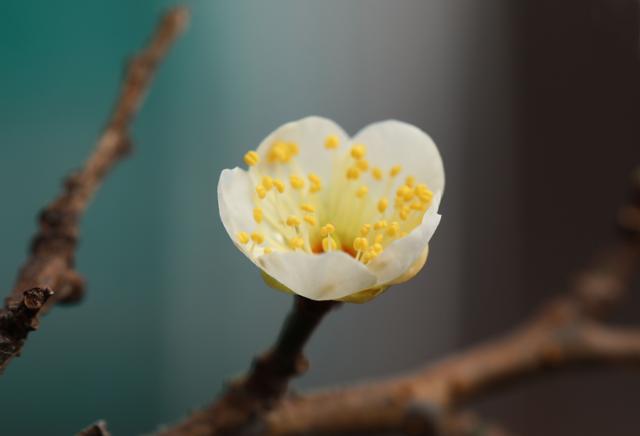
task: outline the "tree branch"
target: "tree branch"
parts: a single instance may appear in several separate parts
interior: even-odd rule
[[[45,208],[40,215],[38,232],[32,240],[30,255],[20,271],[13,291],[5,301],[4,309],[0,313],[0,372],[4,370],[12,358],[19,355],[29,332],[36,328],[39,315],[46,313],[55,303],[68,303],[80,300],[84,293],[84,281],[74,269],[74,260],[79,232],[79,221],[90,201],[108,173],[131,149],[129,127],[140,106],[159,63],[164,57],[173,42],[185,27],[189,15],[185,8],[176,8],[165,15],[148,46],[129,63],[118,99],[106,127],[97,143],[96,149],[81,169],[67,178],[62,194]],[[29,308],[27,301],[31,301],[34,289],[40,289],[42,304],[36,304],[37,308]]]
[[[630,285],[640,263],[640,177],[635,178],[632,204],[622,209],[618,226],[624,236],[622,241],[597,258],[592,266],[576,276],[567,294],[556,298],[545,306],[530,321],[506,336],[472,348],[411,374],[387,380],[300,396],[287,396],[267,413],[235,417],[247,425],[236,427],[234,434],[293,435],[310,434],[361,434],[404,431],[409,434],[447,433],[447,428],[455,429],[459,419],[455,409],[499,386],[556,368],[563,368],[578,365],[608,365],[617,364],[640,365],[640,329],[616,329],[603,326],[599,322],[621,298]],[[163,436],[190,436],[223,434],[219,424],[225,418],[215,404],[192,415],[181,424],[162,432]]]

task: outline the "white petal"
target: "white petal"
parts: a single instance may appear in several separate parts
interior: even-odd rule
[[[407,272],[424,254],[429,242],[435,231],[440,221],[441,216],[432,208],[424,216],[421,224],[413,230],[410,234],[403,238],[396,240],[386,247],[383,253],[367,265],[368,267],[378,278],[376,286],[381,286],[392,283]]]
[[[443,192],[445,180],[442,160],[439,152],[433,140],[425,132],[414,126],[397,120],[388,120],[369,125],[360,131],[353,139],[353,144],[362,143],[367,147],[367,157],[372,165],[380,166],[386,170],[395,165],[402,165],[402,171],[398,179],[399,183],[404,180],[406,176],[413,175],[419,182],[426,183],[430,190],[434,192]]]
[[[259,170],[274,174],[277,166],[268,164],[266,157],[271,146],[277,141],[294,142],[299,146],[299,155],[295,157],[295,162],[303,173],[314,172],[324,180],[328,182],[331,173],[332,155],[336,152],[342,152],[348,145],[349,137],[340,126],[331,120],[315,116],[311,116],[282,125],[264,139],[256,150],[261,157],[263,162],[257,167],[252,167],[251,171]],[[326,150],[324,146],[325,140],[329,135],[336,135],[340,141],[339,150],[333,151]]]
[[[376,276],[369,271],[366,266],[354,259],[346,253],[336,251],[318,255],[298,251],[296,252],[276,252],[260,257],[258,262],[265,272],[297,294],[315,300],[334,300],[370,288],[376,284]]]
[[[220,177],[218,185],[218,197],[219,211],[222,222],[227,232],[236,246],[255,263],[253,259],[249,254],[247,250],[247,246],[238,243],[237,238],[238,232],[242,231],[250,233],[255,229],[255,223],[253,220],[253,205],[252,201],[253,187],[249,174],[245,171],[237,167],[231,170],[227,169],[223,170]]]

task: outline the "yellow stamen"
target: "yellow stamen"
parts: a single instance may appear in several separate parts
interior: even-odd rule
[[[385,220],[380,220],[374,224],[374,228],[375,230],[379,230],[383,229],[387,227],[387,221]]]
[[[364,145],[360,144],[356,145],[354,145],[351,149],[350,153],[352,158],[358,160],[363,158],[366,154],[366,149]]]
[[[251,240],[257,244],[260,244],[264,242],[264,236],[259,232],[253,232],[251,235]]]
[[[315,226],[317,223],[317,221],[315,217],[311,215],[304,215],[303,217],[304,221],[310,225],[311,226]]]
[[[386,198],[382,198],[378,201],[377,208],[380,213],[384,213],[388,206],[388,201]]]
[[[242,232],[238,232],[236,236],[239,243],[243,244],[247,244],[249,242],[250,238],[249,234],[246,232],[240,231]]]
[[[368,246],[368,241],[366,238],[362,237],[358,237],[354,239],[353,245],[354,249],[358,251],[362,251],[367,250]]]
[[[285,190],[285,183],[278,179],[274,179],[273,182],[274,185],[276,189],[279,193],[283,193]]]
[[[376,255],[377,255],[381,254],[384,250],[381,244],[379,243],[375,243],[372,247],[373,250]]]
[[[338,136],[336,135],[330,135],[326,137],[324,145],[326,149],[336,149],[340,144],[340,140]]]
[[[264,199],[266,195],[267,192],[263,185],[258,185],[256,188],[256,192],[258,196],[260,199]]]
[[[274,184],[274,183],[273,179],[269,176],[263,176],[261,180],[262,186],[267,190],[265,191],[270,191],[272,188]]]
[[[293,189],[294,189],[298,190],[303,188],[304,186],[304,179],[296,175],[291,175],[290,178],[290,183]]]
[[[398,234],[399,230],[399,223],[396,221],[395,221],[391,223],[390,224],[386,231],[387,235],[391,237],[395,237]]]
[[[368,187],[363,185],[356,191],[356,196],[359,198],[363,198],[367,195],[368,191]]]
[[[401,172],[402,168],[400,165],[396,165],[392,167],[390,171],[390,176],[393,177],[397,176],[400,172]]]
[[[360,235],[364,237],[366,237],[369,233],[371,229],[371,225],[369,224],[365,224],[361,227],[360,231]]]
[[[309,181],[313,184],[321,184],[321,180],[319,176],[314,173],[309,173],[308,176]]]
[[[399,212],[399,215],[402,220],[407,220],[408,217],[410,212],[410,208],[406,205],[402,207]]]
[[[264,250],[264,254],[269,254],[273,252],[273,249],[269,247],[265,247]]]
[[[257,152],[253,151],[248,151],[244,156],[244,162],[249,166],[253,166],[260,162],[260,157]]]
[[[379,181],[383,179],[383,174],[382,170],[378,167],[376,167],[372,169],[372,176],[373,176],[375,180]]]
[[[256,223],[261,223],[263,219],[263,211],[261,208],[257,207],[253,209],[253,216]]]
[[[384,235],[382,234],[377,234],[374,239],[374,243],[379,244],[381,244],[384,239]]]
[[[411,187],[413,187],[415,183],[415,178],[412,176],[408,176],[405,181],[406,186]]]
[[[337,245],[335,241],[330,235],[322,239],[322,244],[323,250],[324,252],[328,252],[336,249]]]
[[[364,172],[366,172],[369,168],[369,164],[367,160],[365,159],[361,159],[356,162],[356,167],[360,170]]]
[[[299,226],[301,223],[301,222],[300,218],[294,215],[292,215],[287,218],[286,223],[288,226],[295,227]]]
[[[297,156],[299,153],[299,148],[297,144],[292,142],[291,143],[287,143],[286,146],[289,157],[290,158]]]
[[[329,223],[327,224],[321,228],[321,236],[325,237],[335,232],[335,226]]]
[[[311,212],[309,213],[315,212],[315,208],[313,205],[306,203],[304,203],[300,205],[301,210],[305,211],[306,212]]]
[[[347,169],[346,175],[347,179],[352,180],[357,180],[360,176],[360,172],[358,168],[356,167],[351,167]]]
[[[299,249],[303,247],[304,245],[304,240],[301,236],[297,236],[289,240],[289,246],[293,249]]]

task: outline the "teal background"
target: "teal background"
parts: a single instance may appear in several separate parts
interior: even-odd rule
[[[238,1],[191,0],[192,24],[161,68],[133,129],[136,153],[114,171],[84,218],[77,268],[89,281],[89,294],[79,307],[55,308],[0,380],[0,435],[69,435],[98,418],[107,419],[114,435],[142,434],[181,417],[189,410],[209,402],[227,379],[245,370],[253,354],[269,346],[290,303],[290,297],[266,288],[255,268],[232,246],[217,216],[216,185],[220,170],[240,164],[242,155],[281,123],[312,114],[331,117],[352,133],[372,122],[393,117],[413,123],[430,133],[442,150],[447,176],[442,223],[432,243],[428,266],[417,278],[364,305],[347,305],[329,316],[309,345],[311,371],[294,385],[307,388],[393,374],[505,329],[562,284],[567,270],[580,264],[585,252],[611,237],[607,225],[622,198],[625,176],[637,158],[637,91],[630,76],[605,83],[595,65],[605,50],[622,63],[612,70],[638,72],[636,58],[620,48],[613,33],[592,34],[595,12],[574,0],[559,8],[555,1],[461,0],[310,0]],[[8,293],[35,226],[35,213],[58,192],[61,178],[89,154],[113,103],[125,58],[143,45],[161,12],[173,2],[161,0],[22,0],[1,0],[0,19],[0,288]],[[612,415],[619,424],[626,404],[638,404],[618,393],[639,391],[637,378],[617,376],[592,386],[593,398],[579,393],[588,385],[580,378],[492,399],[479,406],[521,434],[557,434],[606,435]],[[610,131],[620,132],[605,160],[598,151]],[[603,399],[589,422],[577,422],[596,397]],[[597,24],[621,30],[620,22],[605,15]],[[599,137],[588,130],[574,141],[582,125],[601,126]],[[633,428],[620,423],[614,434],[635,434]],[[604,41],[600,52],[587,49],[594,40]],[[612,99],[600,105],[598,88]],[[582,189],[595,173],[599,184]],[[638,35],[635,21],[628,34]],[[593,207],[593,191],[601,202]]]

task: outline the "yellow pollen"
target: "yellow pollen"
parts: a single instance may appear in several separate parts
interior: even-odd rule
[[[308,176],[309,181],[313,184],[321,184],[321,180],[319,176],[317,174],[313,173],[309,173]]]
[[[268,191],[270,191],[273,187],[273,180],[271,177],[267,176],[263,176],[261,182],[262,186]]]
[[[360,144],[356,145],[354,145],[351,149],[350,153],[352,158],[358,160],[363,158],[366,154],[366,149],[364,145]]]
[[[331,236],[328,236],[322,239],[322,243],[323,251],[326,252],[334,250],[338,247],[335,241]]]
[[[381,244],[384,239],[384,235],[382,234],[377,234],[374,239],[374,243],[379,244]]]
[[[365,252],[362,257],[362,261],[365,263],[368,263],[374,256],[370,249],[369,250]]]
[[[292,142],[286,144],[286,148],[290,159],[291,158],[297,156],[299,153],[299,148],[297,144]]]
[[[261,223],[263,219],[263,211],[261,208],[257,207],[253,209],[253,216],[256,223]]]
[[[317,223],[317,221],[315,217],[311,215],[304,215],[303,220],[311,226],[315,226]]]
[[[321,189],[321,185],[319,184],[312,183],[309,191],[311,192],[309,193],[315,193],[320,191]]]
[[[363,198],[367,195],[368,191],[368,187],[363,185],[356,191],[356,196],[359,198]]]
[[[293,188],[297,190],[302,189],[304,186],[304,179],[296,175],[291,175],[290,178],[290,183],[292,187]]]
[[[399,215],[402,220],[406,220],[408,217],[410,212],[410,208],[406,205],[402,207],[399,212]]]
[[[324,145],[326,149],[336,149],[340,144],[340,140],[338,136],[336,135],[330,135],[326,137]]]
[[[399,187],[396,192],[397,196],[403,199],[404,199],[404,197],[410,194],[411,190],[408,186],[404,185],[403,185]]]
[[[253,151],[248,151],[244,156],[244,162],[249,166],[253,166],[260,162],[260,157],[257,152]]]
[[[285,190],[285,183],[278,179],[274,179],[273,182],[274,185],[276,189],[279,193],[283,193]]]
[[[273,163],[277,162],[284,163],[290,161],[290,156],[288,150],[287,144],[283,142],[279,141],[273,144],[269,151],[267,155],[269,162]]]
[[[387,227],[387,221],[385,220],[380,220],[374,224],[374,228],[375,230],[379,230],[383,229]]]
[[[384,213],[388,206],[388,201],[386,198],[382,198],[378,201],[377,208],[380,213]]]
[[[300,205],[301,210],[305,211],[306,212],[311,212],[309,213],[315,212],[315,208],[313,205],[306,203],[304,203]]]
[[[366,237],[369,233],[371,229],[371,225],[369,224],[365,224],[361,227],[360,231],[360,235],[364,237]]]
[[[264,242],[264,236],[259,232],[253,232],[251,235],[251,240],[257,244],[260,244]]]
[[[382,170],[378,167],[376,167],[372,169],[372,176],[373,176],[375,180],[379,181],[383,179],[383,174]]]
[[[372,247],[373,250],[376,255],[377,255],[381,254],[384,250],[381,244],[379,243],[375,243]]]
[[[415,178],[412,176],[408,176],[405,181],[406,186],[411,187],[413,187],[415,183]]]
[[[266,195],[267,192],[263,185],[258,185],[256,188],[256,192],[258,196],[260,199],[264,199]]]
[[[321,228],[321,236],[325,237],[335,232],[335,226],[332,224],[329,223],[327,224]]]
[[[390,176],[393,177],[397,176],[400,172],[401,172],[402,168],[400,165],[396,165],[392,167],[390,171]]]
[[[250,238],[249,234],[246,232],[241,232],[243,231],[239,232],[238,232],[236,236],[239,243],[243,244],[247,244],[249,242]]]
[[[293,249],[299,249],[303,247],[304,245],[304,240],[302,237],[298,236],[289,240],[289,246]]]
[[[419,211],[426,210],[425,206],[422,202],[418,201],[415,202],[410,205],[411,209]]]
[[[393,237],[397,235],[399,231],[399,223],[396,221],[395,221],[391,223],[390,224],[386,231],[388,236]]]
[[[362,251],[367,250],[368,246],[368,241],[366,238],[362,237],[358,237],[354,239],[354,241],[353,246],[355,250]]]
[[[287,218],[286,223],[288,226],[295,227],[299,226],[301,223],[301,219],[296,216],[292,215]]]
[[[346,175],[347,179],[352,180],[357,180],[360,176],[360,172],[358,168],[356,167],[351,167],[347,170]]]
[[[365,159],[361,159],[357,161],[356,162],[356,167],[360,170],[364,172],[366,172],[369,168],[369,164],[367,160]]]
[[[273,252],[273,249],[269,247],[265,247],[264,250],[264,254],[269,254]]]

